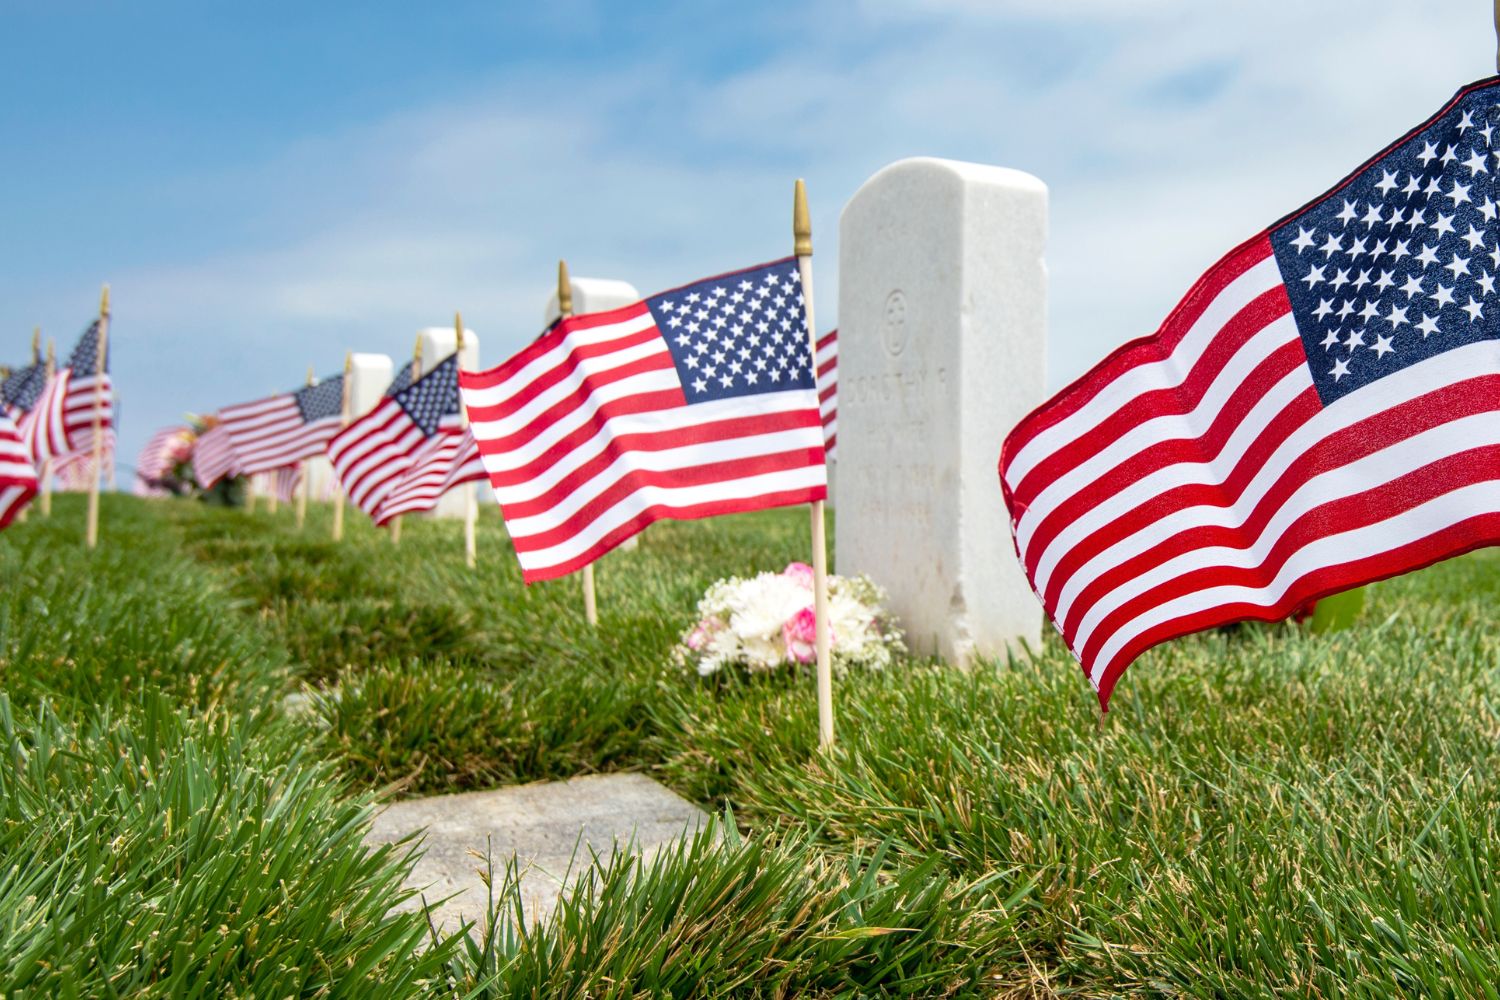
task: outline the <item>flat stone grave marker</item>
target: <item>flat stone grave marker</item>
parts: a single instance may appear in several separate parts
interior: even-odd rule
[[[377,814],[367,841],[372,844],[390,843],[423,829],[422,854],[407,883],[422,893],[405,904],[408,910],[452,896],[434,911],[434,921],[443,931],[454,932],[467,920],[481,927],[490,896],[480,877],[487,851],[493,856],[497,881],[512,854],[521,873],[524,914],[528,923],[545,919],[557,904],[572,862],[572,877],[589,864],[591,850],[606,858],[618,848],[649,857],[700,827],[708,818],[699,808],[644,775],[623,773],[394,802]]]
[[[842,575],[866,574],[889,591],[891,610],[900,618],[913,650],[959,663],[1039,643],[1042,611],[1016,559],[997,472],[1001,442],[1012,427],[1045,397],[1046,305],[1045,283],[1046,185],[1031,175],[1006,168],[918,157],[888,165],[859,188],[842,213],[840,227],[837,570]]]

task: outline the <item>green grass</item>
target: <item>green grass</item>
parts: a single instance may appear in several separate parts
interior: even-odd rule
[[[637,551],[613,553],[599,565],[601,628],[585,625],[576,579],[524,588],[496,516],[484,512],[478,571],[465,570],[457,524],[411,521],[399,548],[355,517],[343,545],[329,542],[326,509],[298,534],[290,516],[107,498],[104,550],[82,556],[68,497],[48,524],[34,518],[0,535],[0,661],[10,773],[0,784],[0,995],[419,996],[837,995],[1495,997],[1500,965],[1500,645],[1492,612],[1500,598],[1500,559],[1486,551],[1374,588],[1358,628],[1321,637],[1284,625],[1194,636],[1150,652],[1126,674],[1103,725],[1079,670],[1050,639],[1035,660],[963,671],[919,661],[838,684],[839,748],[818,753],[810,676],[699,679],[668,666],[668,653],[709,582],[806,558],[807,518],[803,509],[650,528]],[[645,864],[599,858],[545,926],[514,927],[518,888],[502,869],[495,878],[497,925],[474,938],[431,939],[418,917],[397,913],[403,852],[368,858],[357,846],[374,795],[429,794],[621,769],[644,771],[734,822]],[[307,690],[306,710],[282,712],[284,694]]]

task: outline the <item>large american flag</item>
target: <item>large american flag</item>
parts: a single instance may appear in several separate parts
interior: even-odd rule
[[[818,339],[816,345],[817,387],[824,438],[826,456],[830,460],[836,459],[837,415],[837,328]]]
[[[5,528],[37,492],[38,484],[36,473],[16,425],[7,412],[0,411],[0,529]]]
[[[658,519],[699,517],[810,502],[827,496],[823,434],[796,260],[791,258],[685,286],[612,311],[562,319],[528,347],[497,367],[483,373],[461,372],[460,383],[475,439],[528,582],[573,573]]]
[[[226,476],[234,477],[241,474],[240,464],[228,431],[221,423],[216,423],[198,435],[193,447],[192,460],[194,478],[201,490],[209,489]]]
[[[47,379],[39,398],[19,422],[20,431],[33,460],[36,464],[77,452],[91,452],[93,447],[93,425],[96,405],[100,406],[101,428],[107,445],[113,433],[113,391],[106,356],[101,371],[100,360],[100,322],[96,319],[84,332],[66,364],[58,369]]]
[[[1466,87],[1444,108],[1326,194],[1231,252],[1200,279],[1155,335],[1127,345],[1022,421],[1004,443],[1000,471],[1019,556],[1049,614],[1106,704],[1119,675],[1143,650],[1173,637],[1233,620],[1281,620],[1309,601],[1500,541],[1500,205],[1500,79]]]
[[[324,452],[328,443],[342,428],[343,375],[339,374],[314,385],[257,401],[223,408],[219,412],[220,424],[226,428],[237,456],[241,472],[251,474],[278,469]]]

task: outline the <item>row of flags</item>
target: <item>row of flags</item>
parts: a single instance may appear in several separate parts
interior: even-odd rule
[[[1283,620],[1321,598],[1500,540],[1500,77],[1476,83],[1328,192],[1233,250],[1200,279],[1155,334],[1127,344],[1021,421],[1000,446],[999,480],[1018,558],[1037,596],[1105,706],[1122,673],[1143,651],[1178,636],[1239,620]],[[276,472],[290,492],[301,460],[326,452],[349,499],[379,524],[431,507],[446,490],[484,477],[494,490],[527,582],[581,571],[652,522],[812,503],[816,540],[837,431],[837,332],[811,339],[807,258],[801,255],[695,282],[604,313],[562,317],[516,354],[488,371],[460,371],[456,354],[422,374],[405,369],[374,410],[349,421],[347,375],[220,411],[199,439],[192,458],[201,486],[226,475]],[[109,375],[94,325],[62,369],[39,376],[35,364],[5,379],[0,437],[0,525],[35,491],[35,464],[80,452],[99,417],[94,408]]]
[[[88,326],[63,366],[43,361],[34,348],[32,362],[9,373],[0,383],[0,529],[8,525],[37,493],[40,485],[51,477],[61,490],[96,490],[105,468],[112,466],[115,444],[113,391],[103,330],[108,314],[101,311],[101,317]],[[100,435],[96,449],[95,428]]]

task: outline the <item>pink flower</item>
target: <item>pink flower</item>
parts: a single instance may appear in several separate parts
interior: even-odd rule
[[[723,628],[723,623],[714,618],[707,618],[699,623],[685,641],[687,646],[694,651],[702,649],[709,643],[716,633]]]
[[[794,562],[787,566],[782,575],[808,590],[812,590],[814,583],[814,571],[812,567],[804,563]]]
[[[782,630],[787,655],[796,662],[805,664],[813,661],[816,655],[815,640],[816,617],[813,607],[809,606],[800,610],[784,623]]]

